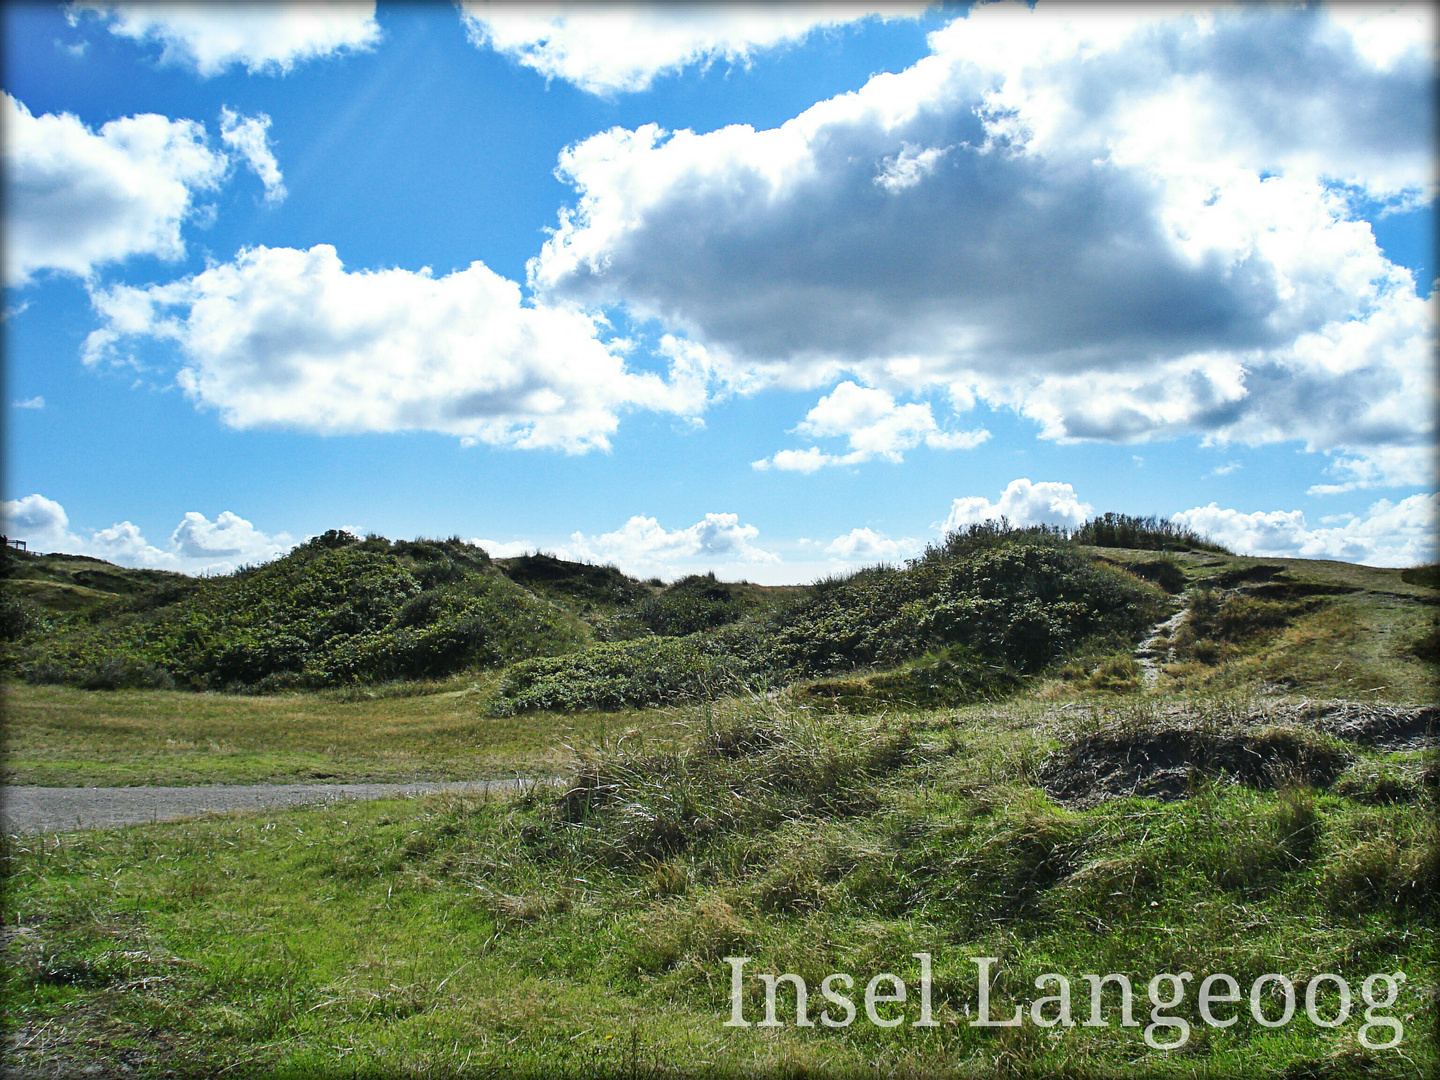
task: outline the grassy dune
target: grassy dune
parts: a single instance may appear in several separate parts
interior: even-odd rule
[[[956,648],[886,662],[840,664],[773,689],[657,708],[497,716],[503,672],[467,673],[447,680],[261,696],[6,685],[10,775],[55,783],[433,777],[563,772],[571,784],[511,798],[429,797],[4,841],[6,1068],[33,1076],[703,1076],[1428,1077],[1436,1074],[1440,958],[1435,883],[1440,871],[1433,711],[1436,591],[1423,575],[1316,562],[1104,548],[1086,553],[1165,589],[1144,594],[1150,618],[1188,609],[1154,684],[1141,685],[1131,637],[1104,627],[1044,664],[984,667],[996,655]],[[1270,972],[1296,986],[1296,1016],[1278,1028],[1255,1021],[1248,998],[1217,1010],[1240,1019],[1214,1028],[1198,1012],[1198,981],[1223,971],[1244,990]],[[602,657],[645,654],[640,626],[715,622],[700,582],[666,606],[601,610]],[[616,692],[602,666],[546,660],[547,693],[581,702]],[[1360,990],[1369,975],[1405,972],[1394,1002],[1373,1012],[1404,1027],[1398,1046],[1377,1049]],[[1330,1029],[1305,1015],[1305,987],[1321,972],[1344,977],[1353,995],[1350,1016]],[[1130,979],[1137,1027],[1124,1027],[1111,997],[1101,1026],[1090,1026],[1086,973]],[[822,979],[849,974],[859,1018],[844,1028],[819,1023]],[[1075,1026],[1042,1027],[1056,1003],[1031,1011],[1043,973],[1069,977]],[[778,1026],[765,1027],[764,975],[803,977],[813,1026],[799,1027],[792,987],[777,990]],[[1017,1027],[976,1027],[980,971],[971,957],[993,957],[991,1014],[1025,1010]],[[866,1019],[863,988],[885,972],[905,980],[908,1000],[875,1006],[889,1029]],[[854,606],[817,603],[788,618],[841,640]],[[840,584],[881,613],[910,611],[883,591],[906,579],[880,575]],[[1145,1041],[1153,1009],[1190,1025],[1185,1045],[1166,1051]],[[1160,1011],[1147,996],[1152,977],[1193,973],[1180,1005]],[[748,957],[740,997],[749,1028],[727,1027],[732,957]],[[933,1027],[919,1027],[920,952],[931,956]],[[1317,983],[1316,1015],[1332,1017],[1340,1007],[1334,983]],[[1286,1006],[1274,979],[1257,998],[1267,1019]],[[703,641],[745,641],[731,615]],[[599,574],[584,584],[601,599],[625,584]],[[945,591],[911,594],[943,615]]]

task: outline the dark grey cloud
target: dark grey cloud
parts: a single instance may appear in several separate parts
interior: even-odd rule
[[[1365,223],[1351,220],[1345,189],[1397,204],[1430,198],[1433,67],[1428,48],[1386,50],[1322,12],[1247,8],[1202,17],[1141,11],[1118,33],[1128,8],[1095,14],[1061,5],[1054,14],[982,8],[931,38],[934,54],[903,74],[878,77],[858,93],[827,101],[771,132],[732,128],[706,134],[611,130],[566,151],[559,169],[581,196],[531,269],[531,283],[547,301],[624,305],[735,361],[799,383],[823,384],[844,371],[912,392],[948,381],[1039,418],[1054,437],[1134,439],[1189,429],[1224,438],[1300,438],[1317,447],[1390,442],[1402,428],[1434,431],[1429,415],[1394,399],[1429,368],[1430,329],[1408,274],[1386,263]]]

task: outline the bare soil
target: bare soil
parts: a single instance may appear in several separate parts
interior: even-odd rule
[[[1304,702],[1266,706],[1218,717],[1187,707],[1172,708],[1142,721],[1122,721],[1075,739],[1048,759],[1039,772],[1040,785],[1056,802],[1082,808],[1112,799],[1139,796],[1170,801],[1187,797],[1198,780],[1224,775],[1261,790],[1297,784],[1326,788],[1357,758],[1346,743],[1387,751],[1433,750],[1440,734],[1440,709],[1350,702]]]

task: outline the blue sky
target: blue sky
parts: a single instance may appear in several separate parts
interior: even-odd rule
[[[700,568],[763,582],[804,581],[845,566],[906,557],[950,527],[989,517],[1073,525],[1104,510],[1175,517],[1243,551],[1405,564],[1435,559],[1433,17],[1429,7],[1324,11],[979,6],[564,9],[502,5],[228,9],[6,6],[5,528],[36,546],[200,573],[270,557],[324,528],[476,538],[501,555],[539,548],[668,578]]]

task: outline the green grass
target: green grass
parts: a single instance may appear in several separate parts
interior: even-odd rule
[[[1219,552],[1082,548],[1102,560],[1084,587],[1143,599],[1152,620],[1168,601],[1117,569],[1131,564],[1173,592],[1205,583],[1218,592],[1200,638],[1226,647],[1182,658],[1145,689],[1130,653],[1133,616],[1102,627],[1048,665],[1004,667],[1006,700],[989,700],[964,645],[889,663],[875,627],[977,611],[967,628],[1009,625],[987,607],[989,580],[949,580],[944,560],[832,583],[757,613],[818,636],[811,681],[768,694],[640,710],[490,716],[502,680],[523,673],[594,704],[619,685],[684,687],[695,638],[643,638],[503,672],[265,696],[155,690],[101,691],[5,685],[9,776],[29,783],[169,783],[570,775],[567,792],[539,787],[523,798],[449,796],[248,814],[112,831],[9,838],[4,849],[6,1069],[49,1075],[361,1077],[422,1076],[806,1076],[1418,1078],[1436,1074],[1440,955],[1434,882],[1440,874],[1434,752],[1387,752],[1263,723],[1241,750],[1326,749],[1335,768],[1192,770],[1177,800],[1054,801],[1042,787],[1063,750],[1094,735],[1171,731],[1180,719],[1212,742],[1263,703],[1323,697],[1429,704],[1436,694],[1434,589],[1413,574],[1314,561],[1241,559]],[[1365,1049],[1356,1038],[1364,1005],[1342,1027],[1264,1029],[1249,1020],[1214,1030],[1196,1016],[1195,981],[1215,970],[1249,982],[1272,970],[1302,983],[1323,970],[1349,979],[1399,970],[1409,976],[1394,1010],[1407,1031],[1399,1052]],[[934,955],[936,1028],[800,1027],[728,1029],[729,955],[750,956],[749,972],[802,974],[817,1012],[826,974],[902,975],[915,998],[918,951]],[[976,1029],[964,1010],[977,997],[973,956],[996,956],[995,1012],[1034,999],[1037,974],[1070,975],[1077,1021],[1089,1012],[1084,974],[1126,973],[1136,984],[1136,1019],[1149,1022],[1145,983],[1159,972],[1195,972],[1182,1014],[1194,1028],[1189,1045],[1171,1053],[1148,1048],[1138,1028]],[[614,620],[616,576],[533,560],[548,595],[577,617]],[[696,581],[646,612],[671,629],[730,617],[733,597],[714,612],[690,604]],[[752,649],[755,611],[705,632]],[[592,661],[638,656],[658,662],[600,671]],[[754,979],[746,986],[748,1018],[764,1014]],[[862,600],[881,621],[849,619]]]
[[[403,1076],[957,1075],[994,1076],[1422,1077],[1434,1074],[1437,941],[1427,875],[1436,865],[1434,806],[1424,800],[1379,804],[1307,789],[1265,791],[1217,783],[1175,804],[1132,799],[1074,812],[1052,805],[1031,783],[1045,754],[1070,732],[1063,718],[1026,704],[859,720],[741,702],[689,714],[689,739],[676,751],[613,749],[588,761],[577,793],[507,800],[444,796],[9,841],[3,918],[13,940],[4,993],[16,1041],[11,1066],[126,1064],[142,1075]],[[974,1029],[963,1009],[975,1000],[975,956],[997,956],[996,1012],[1039,996],[1029,985],[1040,972],[1085,973],[1126,972],[1137,984],[1137,1019],[1148,1020],[1143,984],[1160,971],[1231,972],[1243,985],[1272,970],[1302,982],[1322,970],[1348,977],[1402,970],[1403,1054],[1361,1048],[1355,1020],[1331,1032],[1300,1022],[1269,1032],[1246,1019],[1226,1031],[1204,1027],[1188,997],[1192,1044],[1175,1054],[1147,1048],[1138,1029]],[[935,956],[935,1029],[826,1028],[728,1029],[728,955],[749,955],[751,972],[798,972],[812,985],[834,970],[865,980],[887,970],[915,985],[918,950]],[[750,1020],[764,1013],[756,983],[746,992]]]
[[[379,692],[250,696],[153,690],[100,692],[12,683],[2,689],[6,716],[5,782],[61,786],[338,781],[435,780],[557,775],[575,766],[577,750],[603,744],[633,730],[662,745],[670,737],[665,714],[595,713],[569,715],[539,714],[515,720],[484,717],[479,703],[493,690],[494,676],[420,686],[402,684],[389,688],[394,696]]]

